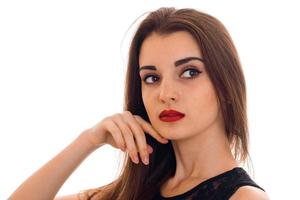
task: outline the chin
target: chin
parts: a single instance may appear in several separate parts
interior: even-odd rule
[[[186,131],[180,132],[182,131],[171,131],[161,130],[159,133],[165,138],[169,140],[179,140],[187,138]]]
[[[175,122],[173,125],[172,123],[168,124],[162,124],[162,122],[160,121],[153,124],[153,128],[162,136],[169,140],[176,140],[185,139],[187,136],[187,132],[188,130],[186,128],[177,126],[178,127],[174,127],[176,126]]]

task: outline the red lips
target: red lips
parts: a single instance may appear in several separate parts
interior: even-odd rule
[[[186,115],[182,113],[175,110],[171,110],[173,109],[169,110],[165,110],[160,113],[159,118],[163,121],[169,122],[176,121],[184,117]]]

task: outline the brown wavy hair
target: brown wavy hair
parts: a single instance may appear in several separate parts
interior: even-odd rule
[[[224,25],[216,18],[208,14],[201,11],[189,8],[179,9],[172,7],[163,7],[148,14],[138,27],[134,35],[130,45],[125,84],[125,96],[123,109],[129,111],[134,115],[138,115],[150,123],[148,116],[143,103],[141,89],[141,80],[139,76],[139,55],[141,46],[144,40],[153,32],[163,35],[169,34],[178,31],[188,31],[195,39],[202,52],[206,69],[216,91],[221,108],[227,136],[230,143],[232,152],[236,160],[243,163],[250,158],[248,150],[248,131],[246,105],[246,88],[244,76],[236,49],[230,36]],[[165,181],[175,174],[176,164],[174,151],[170,141],[168,144],[161,144],[146,133],[147,142],[154,150],[150,157],[150,165],[145,165],[141,162],[138,164],[133,163],[126,152],[124,163],[120,174],[116,180],[109,184],[92,190],[85,190],[86,199],[113,200],[151,200],[160,190],[160,188]]]

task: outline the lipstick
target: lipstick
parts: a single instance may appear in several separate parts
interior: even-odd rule
[[[159,116],[160,120],[167,122],[172,122],[182,119],[185,115],[185,114],[172,109],[170,110],[165,110],[161,112]]]

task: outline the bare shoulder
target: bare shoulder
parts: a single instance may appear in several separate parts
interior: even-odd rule
[[[270,200],[267,194],[267,193],[260,189],[256,187],[252,186],[242,186],[231,196],[230,200]]]
[[[56,197],[55,198],[54,200],[80,200],[80,194],[70,194],[72,195],[68,195]]]
[[[78,193],[67,195],[55,197],[54,200],[86,200],[93,196],[93,198],[98,199],[103,199],[103,198],[105,194],[105,188],[108,186],[106,185],[98,187],[87,189],[82,190]]]
[[[88,190],[84,190],[78,193],[74,194],[67,195],[55,197],[54,200],[85,200],[91,195],[96,192],[98,192],[98,190],[94,189],[86,189]]]

